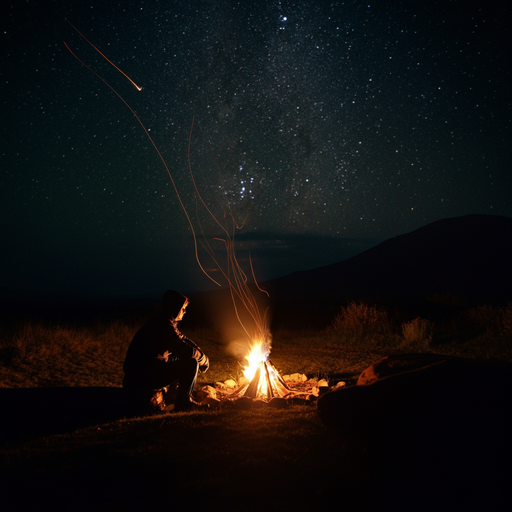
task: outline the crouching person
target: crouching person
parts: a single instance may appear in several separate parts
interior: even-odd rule
[[[178,330],[178,322],[182,320],[189,302],[186,296],[169,289],[164,294],[159,312],[156,316],[141,327],[134,337],[129,347],[123,367],[125,375],[123,385],[133,396],[135,400],[141,400],[153,410],[162,410],[166,407],[164,395],[168,388],[178,385],[174,410],[179,411],[189,410],[196,404],[190,399],[198,376],[198,371],[205,372],[209,369],[209,359],[197,345]]]

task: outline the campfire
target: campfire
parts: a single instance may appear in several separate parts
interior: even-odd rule
[[[283,405],[293,398],[293,403],[314,403],[317,397],[330,388],[327,379],[308,378],[303,374],[298,373],[282,376],[269,358],[270,354],[270,344],[264,342],[254,343],[246,358],[247,364],[243,369],[243,374],[237,382],[231,379],[224,382],[215,382],[215,387],[205,386],[198,392],[197,397],[201,404],[217,405],[223,403],[240,403],[245,407],[254,404],[276,403]],[[340,382],[334,388],[342,387],[345,382]]]
[[[275,367],[269,359],[270,351],[269,345],[263,341],[255,344],[246,358],[249,364],[244,369],[244,375],[241,386],[233,392],[234,397],[245,396],[254,399],[262,399],[269,400],[275,397],[283,398],[292,392],[283,379]]]

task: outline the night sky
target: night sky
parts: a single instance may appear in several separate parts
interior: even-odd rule
[[[476,213],[512,216],[510,27],[506,23],[512,12],[508,1],[345,2],[321,1],[97,1],[85,2],[15,2],[2,9],[2,117],[0,203],[2,252],[2,290],[45,293],[60,296],[88,294],[116,296],[158,293],[170,288],[188,291],[212,287],[195,262],[193,236],[166,169],[135,116],[104,82],[73,57],[64,44],[114,88],[138,115],[164,157],[198,235],[202,230],[223,262],[223,243],[212,239],[221,233],[195,195],[188,166],[188,142],[193,119],[190,158],[199,193],[219,221],[246,223],[235,235],[241,264],[246,265],[249,249],[259,281],[340,261],[391,237],[406,233],[439,219]],[[140,87],[140,92],[77,33],[67,20]],[[206,256],[203,267],[213,268]]]

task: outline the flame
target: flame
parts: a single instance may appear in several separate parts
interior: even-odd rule
[[[249,354],[245,358],[248,364],[243,370],[244,377],[249,381],[253,379],[258,368],[262,362],[266,362],[268,360],[270,353],[270,348],[267,342],[261,341],[256,341],[250,348]]]
[[[248,364],[243,370],[247,385],[244,396],[266,400],[276,397],[282,397],[288,395],[290,391],[274,366],[269,359],[271,345],[270,337],[262,341],[254,342],[245,358]]]

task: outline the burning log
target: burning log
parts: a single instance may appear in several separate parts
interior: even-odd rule
[[[253,378],[249,384],[244,395],[244,396],[248,396],[252,398],[254,398],[257,396],[257,392],[260,385],[260,381],[261,371],[263,363],[260,363],[257,369]]]
[[[275,397],[284,397],[292,393],[271,361],[262,361],[259,363],[253,378],[248,385],[243,396],[254,398],[264,398],[271,399]]]

